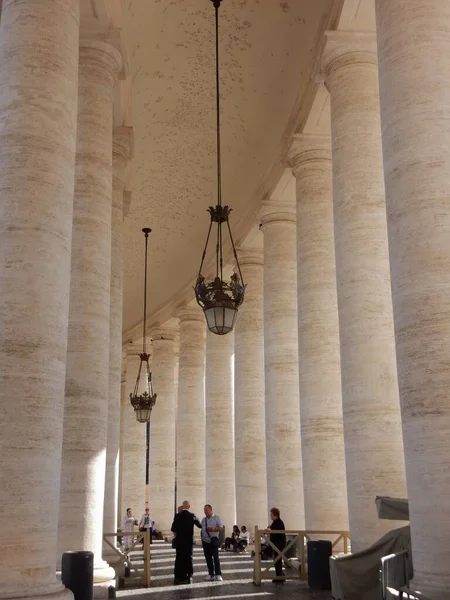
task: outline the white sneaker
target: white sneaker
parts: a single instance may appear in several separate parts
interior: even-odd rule
[[[207,576],[206,576],[204,580],[207,581],[213,581],[215,580],[214,576],[209,575]]]
[[[223,577],[220,575],[216,575],[214,578],[215,581],[223,581]]]

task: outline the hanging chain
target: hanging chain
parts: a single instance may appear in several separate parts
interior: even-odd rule
[[[144,304],[143,327],[143,354],[146,354],[146,327],[147,305],[147,275],[148,253],[148,237],[151,230],[150,228],[145,228],[141,231],[143,231],[145,235],[145,250],[144,283]]]

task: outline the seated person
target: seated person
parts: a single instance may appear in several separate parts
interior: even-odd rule
[[[237,551],[240,552],[244,552],[246,548],[250,541],[250,535],[245,525],[243,526],[242,526],[240,534],[237,541]]]
[[[231,546],[233,546],[233,551],[236,551],[237,546],[240,533],[239,527],[236,525],[234,525],[233,528],[232,536],[225,539],[225,542],[224,549],[228,551],[228,549],[229,551]]]

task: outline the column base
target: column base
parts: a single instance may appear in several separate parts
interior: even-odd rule
[[[96,584],[104,584],[114,580],[116,576],[115,571],[107,562],[102,561],[94,565],[94,588]]]
[[[17,593],[13,590],[0,593],[0,598],[3,600],[73,600],[74,597],[72,592],[63,586],[62,586],[60,582],[56,582],[54,586],[41,591],[36,594],[36,586],[30,586],[28,590],[17,590]]]

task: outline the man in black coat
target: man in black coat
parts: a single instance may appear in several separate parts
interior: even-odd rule
[[[174,585],[178,585],[191,583],[191,578],[193,574],[193,545],[194,525],[201,529],[201,523],[195,515],[190,510],[190,505],[188,501],[184,501],[182,505],[182,510],[175,515],[171,530],[175,535],[175,540],[176,556],[174,574]]]
[[[270,533],[270,540],[279,550],[283,550],[286,545],[286,536],[284,532],[285,528],[284,522],[280,519],[280,510],[275,507],[271,509],[270,514],[272,521],[271,525],[268,527],[273,531],[283,531],[283,533]],[[275,559],[275,571],[277,577],[283,577],[283,566],[281,557],[278,553]],[[275,583],[284,583],[283,579],[277,579],[272,581]]]

